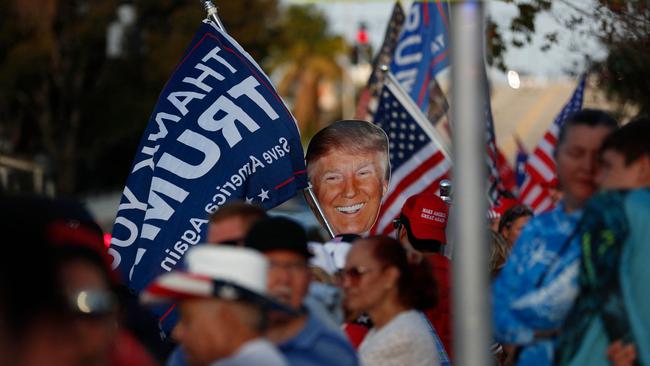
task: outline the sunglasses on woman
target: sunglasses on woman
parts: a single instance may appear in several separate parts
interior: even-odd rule
[[[345,268],[340,271],[340,274],[343,280],[347,279],[354,285],[358,284],[363,276],[369,273],[374,272],[378,272],[383,270],[383,268],[377,269],[370,268],[361,266],[355,266],[357,267]]]

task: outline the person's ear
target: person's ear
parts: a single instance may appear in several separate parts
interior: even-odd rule
[[[644,187],[650,187],[650,155],[645,154],[639,158],[639,180],[643,188]]]
[[[397,282],[399,278],[400,274],[400,272],[395,266],[391,266],[387,268],[386,268],[385,272],[386,280],[386,288],[389,289],[395,287],[397,287]]]
[[[382,197],[385,196],[385,195],[387,192],[389,182],[388,181],[384,179],[383,181],[382,179]]]

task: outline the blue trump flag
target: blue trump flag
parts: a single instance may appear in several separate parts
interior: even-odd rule
[[[396,47],[394,56],[391,63],[390,70],[403,88],[416,103],[420,109],[427,112],[429,103],[430,83],[440,71],[449,66],[448,45],[449,36],[448,5],[444,0],[427,1],[416,1],[412,4],[409,15],[404,24]]]
[[[297,190],[305,188],[307,184],[303,150],[295,121],[265,74],[237,42],[209,21],[205,20],[160,95],[136,154],[120,203],[109,251],[113,259],[113,266],[134,291],[140,291],[155,277],[165,271],[170,271],[180,263],[187,250],[205,239],[209,214],[230,200],[245,200],[269,209],[294,196]]]

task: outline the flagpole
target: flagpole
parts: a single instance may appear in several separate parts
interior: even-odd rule
[[[438,146],[445,157],[446,158],[451,160],[451,157],[446,145],[442,142],[443,140],[440,136],[437,131],[420,109],[402,87],[393,74],[389,71],[389,67],[386,65],[382,65],[381,70],[384,74],[384,83],[393,93],[398,100],[422,128],[431,140]]]
[[[199,0],[202,4],[207,13],[207,17],[211,20],[223,31],[225,31],[225,28],[223,24],[218,16],[218,8],[213,4],[211,0]]]
[[[324,227],[329,234],[330,238],[334,238],[335,234],[331,225],[325,216],[311,185],[310,182],[308,187],[303,190],[305,198],[312,209],[312,211],[317,217]]]
[[[304,196],[308,203],[312,208],[312,212],[316,214],[317,218],[321,222],[331,238],[335,237],[332,227],[326,218],[322,209],[316,197],[310,184],[307,188],[304,189]],[[208,18],[214,22],[222,31],[225,31],[225,27],[218,16],[218,8],[213,4],[211,0],[199,0],[203,6],[207,13]]]
[[[487,266],[487,234],[485,188],[486,170],[485,157],[485,87],[483,53],[484,23],[483,2],[476,0],[452,2],[451,38],[452,82],[452,119],[454,123],[453,146],[454,168],[454,207],[452,223],[455,240],[453,263],[453,308],[455,363],[459,365],[488,365],[492,363],[489,348],[491,337],[489,274]]]

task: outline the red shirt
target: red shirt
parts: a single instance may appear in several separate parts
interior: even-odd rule
[[[355,350],[359,347],[369,330],[369,328],[361,324],[353,323],[344,323],[343,327],[346,334],[349,340],[353,346]]]
[[[424,313],[433,325],[445,348],[450,359],[453,360],[452,337],[451,297],[451,261],[446,257],[440,254],[425,254],[432,268],[433,273],[437,283],[439,293],[437,306],[432,309],[425,310]]]

